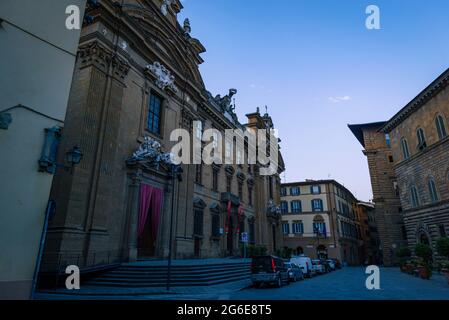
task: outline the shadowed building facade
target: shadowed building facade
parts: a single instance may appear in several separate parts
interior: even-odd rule
[[[375,204],[375,217],[378,232],[383,263],[388,266],[394,264],[396,260],[396,251],[402,246],[406,244],[401,203],[399,197],[397,181],[394,169],[394,163],[390,137],[379,131],[379,130],[386,122],[367,123],[369,124],[348,125],[350,129],[364,148],[363,153],[367,157],[373,193],[373,201]]]
[[[247,115],[248,123],[243,125],[238,120],[231,101],[237,90],[232,89],[224,96],[214,96],[205,89],[198,67],[203,61],[200,55],[205,49],[200,41],[190,36],[191,28],[188,19],[180,27],[176,15],[182,8],[180,1],[128,1],[122,6],[106,0],[86,11],[93,18],[92,23],[83,26],[66,120],[59,149],[59,158],[69,146],[79,145],[84,153],[83,162],[71,172],[65,172],[55,178],[51,196],[56,202],[56,210],[49,227],[41,273],[53,272],[69,264],[75,264],[85,271],[122,262],[145,258],[167,258],[169,250],[170,230],[173,237],[173,258],[226,257],[240,254],[240,233],[248,231],[250,242],[266,246],[270,252],[283,246],[279,210],[280,174],[284,169],[281,155],[277,172],[270,176],[262,176],[258,165],[236,164],[202,164],[182,165],[181,182],[172,177],[169,163],[162,161],[159,166],[154,165],[154,159],[166,157],[175,142],[169,140],[173,129],[185,128],[191,135],[212,128],[222,132],[226,129],[239,129],[243,131],[257,129],[267,130],[274,127],[270,115],[257,112]],[[245,156],[234,151],[234,158]]]

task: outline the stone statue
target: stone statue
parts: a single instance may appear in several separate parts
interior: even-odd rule
[[[237,93],[237,90],[232,88],[228,90],[230,91],[229,92],[227,96],[222,97],[219,95],[217,95],[214,99],[217,103],[218,104],[219,104],[223,111],[227,111],[231,113],[235,113],[234,112],[235,107],[231,105],[232,101],[232,97]]]
[[[184,21],[183,26],[184,32],[188,34],[190,34],[191,30],[190,22],[188,18],[187,17]]]

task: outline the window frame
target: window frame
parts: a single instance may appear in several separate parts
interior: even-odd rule
[[[438,114],[435,119],[435,123],[439,140],[441,140],[447,137],[447,132],[445,124],[444,117],[440,114]]]
[[[148,101],[146,108],[146,123],[145,127],[148,132],[155,135],[161,136],[162,128],[162,123],[164,98],[159,94],[152,90],[149,94]],[[159,101],[159,109],[157,113],[157,115],[155,111],[156,110],[152,110],[152,103],[154,99],[158,99]],[[154,123],[155,123],[154,119],[156,115],[158,119],[157,126],[157,131],[154,130]],[[150,119],[151,121],[151,128],[150,125]]]
[[[410,151],[408,145],[407,139],[403,137],[402,139],[401,137],[401,147],[403,159],[406,160],[410,158]]]

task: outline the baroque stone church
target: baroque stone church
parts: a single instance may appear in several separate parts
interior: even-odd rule
[[[274,128],[270,115],[257,111],[247,115],[247,123],[239,123],[231,98],[238,92],[232,88],[226,96],[213,95],[206,90],[198,67],[203,61],[200,55],[206,50],[199,40],[192,37],[190,23],[187,19],[180,25],[176,18],[183,5],[177,0],[131,0],[124,2],[106,0],[87,6],[88,23],[83,24],[67,113],[58,153],[60,161],[68,149],[78,145],[83,153],[83,160],[71,171],[62,171],[54,179],[50,198],[55,201],[55,212],[49,223],[41,272],[53,272],[62,267],[73,263],[85,269],[144,258],[168,258],[170,238],[172,239],[173,259],[235,256],[241,254],[241,233],[247,233],[250,243],[267,247],[269,253],[283,247],[279,205],[280,185],[279,174],[285,170],[280,152],[277,174],[269,176],[259,175],[259,165],[225,165],[211,164],[181,165],[182,170],[175,172],[161,160],[158,165],[139,155],[153,153],[156,158],[168,151],[175,144],[168,139],[173,129],[182,128],[192,131],[193,121],[200,121],[202,128],[255,130]]]

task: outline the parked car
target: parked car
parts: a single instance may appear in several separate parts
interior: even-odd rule
[[[290,262],[285,262],[285,266],[286,266],[289,277],[289,281],[294,282],[298,281],[299,280],[303,280],[304,278],[302,270],[297,264]]]
[[[332,259],[328,259],[326,260],[329,265],[329,266],[331,270],[331,271],[335,271],[336,269],[336,264],[334,260]]]
[[[321,260],[317,259],[313,259],[315,260],[312,260],[312,264],[313,268],[317,274],[322,274],[326,273],[326,269],[325,265],[322,264]]]
[[[312,260],[308,257],[304,255],[299,255],[301,256],[293,256],[290,260],[290,262],[297,264],[302,270],[304,277],[309,278],[316,274],[315,273],[312,266]]]
[[[288,284],[289,282],[289,275],[286,267],[282,259],[278,257],[274,256],[266,255],[268,256],[258,256],[252,258],[251,271],[251,279],[254,286],[257,287],[263,284],[273,284],[277,287],[282,287],[283,283]]]

